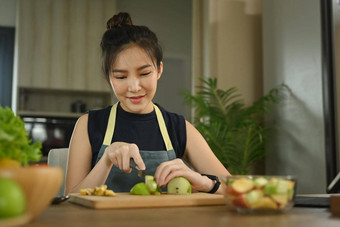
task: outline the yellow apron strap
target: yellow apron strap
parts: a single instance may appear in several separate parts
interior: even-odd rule
[[[114,132],[116,117],[116,113],[118,102],[114,104],[111,109],[108,121],[108,123],[104,139],[103,144],[109,146],[111,143]]]
[[[158,123],[166,148],[167,151],[173,150],[173,147],[168,133],[164,119],[162,114],[159,108],[154,104],[153,103]],[[116,114],[118,102],[112,106],[109,117],[108,122],[108,123],[104,139],[103,144],[109,146],[111,143],[114,132],[116,118]]]
[[[162,114],[159,108],[154,104],[153,103],[158,123],[164,141],[167,151],[173,150],[173,147],[168,133],[164,119]]]

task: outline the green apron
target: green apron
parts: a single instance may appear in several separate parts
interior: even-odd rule
[[[140,154],[145,164],[146,168],[145,173],[153,176],[158,166],[163,162],[175,159],[176,155],[171,142],[164,120],[162,113],[156,105],[153,106],[155,110],[158,123],[166,148],[166,150],[158,151],[148,151],[140,150]],[[129,192],[132,187],[137,183],[145,181],[138,176],[137,171],[134,170],[130,173],[126,173],[115,166],[113,166],[110,171],[105,183],[109,188],[116,192]],[[113,137],[115,125],[117,108],[118,102],[112,106],[105,135],[104,140],[97,157],[96,163],[98,162],[104,153],[106,147],[110,145]]]

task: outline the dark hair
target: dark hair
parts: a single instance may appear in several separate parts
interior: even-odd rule
[[[159,67],[163,57],[162,49],[158,42],[156,35],[146,26],[139,26],[133,25],[130,15],[127,13],[122,12],[116,15],[115,15],[107,21],[107,30],[104,34],[100,46],[101,46],[103,62],[102,68],[106,79],[109,83],[109,77],[112,65],[115,61],[118,54],[123,50],[133,45],[136,45],[142,48],[150,57],[155,63],[156,61],[156,66]]]

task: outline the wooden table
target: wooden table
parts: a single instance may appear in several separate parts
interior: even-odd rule
[[[254,226],[264,227],[266,226],[277,227],[312,226],[325,227],[340,226],[340,216],[335,216],[330,213],[328,209],[322,208],[299,208],[295,207],[289,212],[284,214],[260,215],[245,215],[239,214],[229,209],[225,206],[210,206],[188,207],[154,208],[122,209],[96,210],[66,202],[61,204],[49,206],[38,218],[25,226],[56,226],[60,227],[73,226],[131,226],[135,227],[148,226],[169,226],[174,227],[185,226],[206,226],[210,227],[227,226],[233,227]]]

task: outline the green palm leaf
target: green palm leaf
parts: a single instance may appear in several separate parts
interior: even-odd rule
[[[184,102],[188,105],[193,107],[195,111],[194,124],[203,136],[217,157],[222,163],[233,174],[246,174],[257,162],[266,156],[265,146],[268,129],[263,127],[262,121],[262,117],[271,111],[274,104],[278,103],[281,99],[281,89],[286,87],[283,85],[271,90],[267,95],[263,96],[257,100],[250,106],[246,106],[240,95],[235,87],[224,90],[217,88],[217,79],[201,79],[202,85],[197,87],[198,91],[196,95],[192,95],[188,90],[181,91],[184,98]]]

